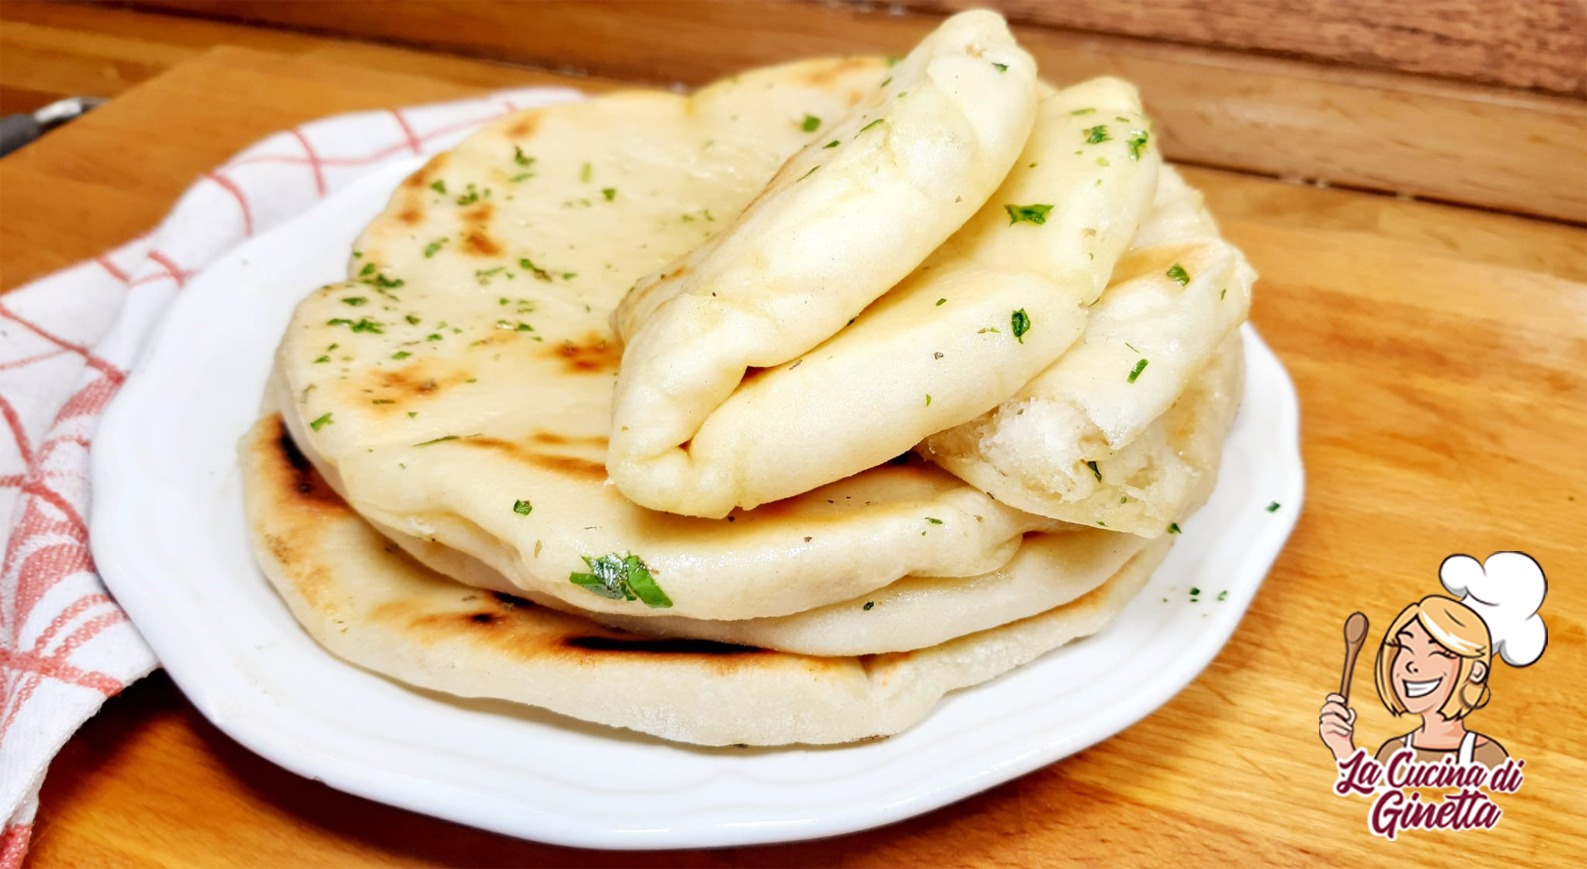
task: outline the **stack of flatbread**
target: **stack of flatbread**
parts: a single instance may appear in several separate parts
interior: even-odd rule
[[[241,445],[248,511],[261,565],[303,626],[335,655],[406,682],[463,696],[512,699],[584,719],[698,744],[836,743],[892,734],[920,720],[946,692],[986,680],[1105,626],[1147,581],[1183,520],[1210,492],[1244,381],[1237,333],[1255,275],[1161,155],[1134,88],[1112,78],[1053,88],[995,13],[955,15],[904,58],[819,59],[746,72],[691,95],[633,91],[518,114],[494,123],[408,177],[352,249],[347,278],[302,300],[280,345],[264,416]]]

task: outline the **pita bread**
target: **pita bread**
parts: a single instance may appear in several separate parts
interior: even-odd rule
[[[1255,274],[1239,251],[1222,239],[1197,194],[1173,170],[1164,168],[1152,213],[1114,271],[1114,280],[1091,311],[1083,340],[1003,405],[977,419],[927,438],[921,453],[1005,503],[1057,519],[1153,537],[1163,533],[1199,503],[1194,495],[1215,477],[1223,440],[1237,408],[1243,381],[1237,326],[1246,319]]]
[[[1168,547],[1155,542],[1102,587],[1047,613],[919,651],[863,657],[814,657],[697,640],[660,640],[605,627],[515,597],[460,585],[424,568],[360,519],[294,449],[278,417],[266,417],[240,445],[245,504],[260,564],[299,622],[328,651],[355,664],[423,688],[465,697],[496,698],[534,705],[573,717],[689,743],[766,745],[840,743],[897,733],[923,718],[947,691],[983,682],[1106,625],[1137,592]]]
[[[438,544],[479,560],[520,588],[596,612],[715,619],[782,615],[847,600],[906,576],[973,576],[993,571],[1014,555],[1022,533],[1056,528],[1057,522],[1011,509],[929,463],[886,465],[807,493],[720,520],[693,519],[640,509],[607,484],[605,461],[619,348],[606,319],[635,280],[695,247],[740,210],[809,136],[794,122],[805,113],[834,118],[872,92],[886,69],[881,59],[808,61],[747,73],[694,94],[627,93],[522,113],[488,126],[405,181],[355,245],[351,281],[320,289],[300,303],[279,348],[276,402],[300,446],[358,512],[384,528]],[[624,566],[629,555],[639,558],[671,607],[659,610],[622,593],[640,574]],[[577,584],[580,575],[601,578],[600,589]]]
[[[823,241],[831,260],[805,252],[787,258],[826,267],[850,250],[919,267],[868,308],[835,290],[832,275],[775,274],[770,253],[749,256],[730,248],[696,251],[679,267],[686,292],[668,299],[646,320],[624,310],[650,288],[641,283],[619,308],[617,322],[633,321],[616,390],[609,469],[614,482],[627,497],[652,509],[710,517],[784,498],[886,461],[932,433],[973,419],[1009,398],[1062,354],[1079,337],[1087,313],[1151,205],[1159,160],[1134,87],[1116,79],[1098,79],[1057,92],[1046,87],[1029,140],[997,190],[975,198],[980,210],[929,257],[915,257],[916,248],[871,238],[878,216],[854,202],[841,211],[846,239]],[[802,239],[808,215],[794,212],[773,220],[757,207],[749,210],[768,239]],[[730,289],[700,273],[730,255],[739,257],[720,267],[737,275]],[[884,200],[889,187],[867,179],[866,196]],[[908,130],[888,128],[888,141],[904,142]],[[854,188],[847,176],[835,171],[827,179]],[[950,176],[941,189],[960,191]]]

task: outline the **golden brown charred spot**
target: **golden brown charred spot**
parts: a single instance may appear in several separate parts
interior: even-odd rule
[[[462,248],[466,253],[483,256],[495,256],[500,254],[504,249],[501,244],[491,238],[481,229],[475,229],[467,234],[464,238]]]
[[[517,596],[500,592],[491,592],[491,596],[502,608],[510,611],[520,608],[529,608],[534,606],[533,602]]]
[[[570,341],[545,349],[547,354],[562,361],[565,373],[573,374],[592,374],[616,371],[621,358],[621,350],[617,343],[596,332],[591,332],[578,342]]]
[[[522,112],[516,116],[506,131],[508,137],[514,139],[522,139],[532,136],[536,131],[541,118],[541,112],[536,110]]]
[[[473,376],[468,370],[440,371],[434,363],[422,361],[394,370],[374,370],[363,382],[363,392],[379,403],[371,405],[371,411],[393,413],[408,406],[405,402],[432,396],[442,389],[468,382]]]
[[[616,636],[589,635],[563,638],[561,642],[566,647],[588,652],[640,654],[648,656],[728,656],[770,654],[768,649],[705,640],[676,638],[654,638],[638,636]]]
[[[404,181],[403,186],[410,189],[417,190],[427,187],[439,178],[441,169],[445,164],[447,157],[447,153],[443,152],[434,156],[419,169]]]
[[[666,281],[680,278],[688,274],[691,270],[687,263],[683,263],[678,266],[669,272],[662,276],[662,280]]]
[[[468,616],[469,620],[477,624],[491,624],[501,619],[496,613],[486,613],[475,613]]]
[[[407,225],[415,225],[422,221],[423,215],[422,210],[418,204],[410,202],[398,216],[398,220]]]
[[[587,458],[542,452],[533,448],[528,444],[481,436],[461,439],[458,443],[468,446],[494,450],[502,453],[515,461],[554,472],[564,476],[602,481],[606,480],[607,470],[603,462]]]
[[[325,482],[292,439],[278,414],[273,423],[276,429],[275,443],[282,463],[282,479],[301,500],[317,506],[342,506],[342,500]]]
[[[864,69],[881,66],[877,59],[869,57],[851,57],[835,63],[825,65],[809,74],[803,79],[803,83],[818,88],[823,87],[850,73]]]
[[[608,437],[602,435],[577,437],[563,435],[551,432],[538,432],[531,436],[533,443],[558,446],[587,446],[595,448],[604,449],[609,445]]]
[[[475,207],[462,213],[462,219],[482,225],[473,231],[483,234],[484,226],[490,220],[493,215],[494,206],[488,202],[481,202]]]

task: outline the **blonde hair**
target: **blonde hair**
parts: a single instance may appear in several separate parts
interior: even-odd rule
[[[1487,704],[1491,694],[1486,676],[1479,682],[1471,682],[1471,673],[1479,661],[1490,674],[1492,652],[1488,627],[1477,613],[1457,600],[1433,594],[1405,607],[1388,628],[1378,651],[1376,665],[1376,685],[1380,699],[1388,710],[1396,716],[1408,713],[1392,686],[1392,670],[1395,653],[1389,653],[1389,648],[1400,649],[1398,634],[1414,620],[1419,623],[1436,643],[1461,659],[1455,688],[1439,712],[1447,719],[1459,719]]]

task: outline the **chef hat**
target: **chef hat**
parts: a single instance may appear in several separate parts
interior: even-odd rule
[[[1507,551],[1491,554],[1483,564],[1470,556],[1457,554],[1446,558],[1439,569],[1442,586],[1454,595],[1463,595],[1461,602],[1480,616],[1487,625],[1494,651],[1510,666],[1524,667],[1538,660],[1545,649],[1547,638],[1546,626],[1538,613],[1546,592],[1546,579],[1540,566],[1529,556],[1520,552]]]

